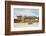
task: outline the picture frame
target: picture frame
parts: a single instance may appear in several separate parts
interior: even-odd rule
[[[38,3],[38,2],[20,2],[20,1],[5,1],[5,35],[18,35],[18,34],[35,34],[36,33],[37,34],[37,33],[44,33],[45,32],[45,4],[44,3]],[[35,28],[33,26],[32,27],[31,26],[29,27],[29,25],[34,23],[31,23],[31,21],[28,22],[28,21],[26,21],[27,20],[27,18],[31,18],[31,19],[28,20],[31,20],[32,18],[30,17],[30,15],[29,15],[30,13],[28,14],[28,12],[30,12],[32,10],[34,16],[34,13],[37,14],[37,16],[40,16],[39,20],[39,19],[37,24],[39,23],[39,27],[36,28],[36,27]],[[25,18],[26,17],[26,20],[24,19],[24,20],[22,20],[22,22],[15,19],[15,17],[14,17],[14,20],[13,20],[13,16],[15,15],[15,16],[17,16],[17,17],[21,17],[21,16],[19,16],[20,15],[25,16],[21,18]],[[22,28],[22,25],[18,23],[22,23],[23,24],[24,22],[29,23],[29,24],[27,28],[24,28],[24,26],[23,26],[23,28]],[[39,9],[40,11],[39,11],[39,15],[38,15],[38,13],[37,13],[38,11],[36,12],[35,10]],[[12,12],[16,12],[13,14]],[[13,8],[15,11],[13,11]],[[15,22],[13,23],[13,21]],[[25,23],[24,25],[26,25]],[[15,29],[13,29],[15,27]],[[16,27],[18,27],[17,29]],[[29,29],[27,29],[29,27]],[[22,29],[20,30],[20,28]],[[37,21],[34,21],[37,22]],[[33,8],[31,9],[31,8]],[[18,11],[20,11],[18,12]],[[25,11],[23,12],[23,11]],[[40,21],[40,20],[42,20]],[[15,24],[15,26],[14,25]],[[40,25],[40,24],[42,24]],[[21,27],[19,28],[19,27]],[[33,10],[32,9],[33,9]],[[34,11],[35,11],[35,12]],[[22,13],[21,12],[22,12]],[[20,13],[21,13],[21,14]],[[27,13],[27,14],[26,13]],[[23,15],[22,14],[23,14]],[[25,15],[24,15],[25,14]],[[29,15],[29,16],[28,15]],[[36,16],[36,15],[35,15]],[[28,17],[27,17],[28,16]],[[34,18],[33,18],[34,19]],[[35,23],[36,24],[36,23]],[[18,24],[19,24],[19,25]],[[16,25],[17,25],[17,26]],[[37,26],[37,25],[36,25]],[[19,26],[19,27],[18,27]]]

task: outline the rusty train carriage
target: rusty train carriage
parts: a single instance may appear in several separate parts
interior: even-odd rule
[[[24,17],[22,16],[17,16],[17,19],[14,18],[14,23],[27,23],[31,24],[35,22],[39,22],[39,17],[33,16],[27,16],[29,17],[25,16]],[[37,19],[37,20],[36,21],[36,19]]]

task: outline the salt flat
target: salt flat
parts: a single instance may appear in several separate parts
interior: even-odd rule
[[[16,23],[13,25],[17,28],[28,27],[38,27],[39,23],[27,24],[29,23]]]

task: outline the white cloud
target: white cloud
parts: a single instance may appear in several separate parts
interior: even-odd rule
[[[39,16],[35,14],[38,14],[34,12],[36,11],[28,10],[17,10],[19,11],[16,10],[14,14],[16,15],[14,16]]]

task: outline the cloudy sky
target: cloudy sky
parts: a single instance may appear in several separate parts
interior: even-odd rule
[[[14,16],[39,16],[39,9],[35,9],[25,8],[14,8]]]

